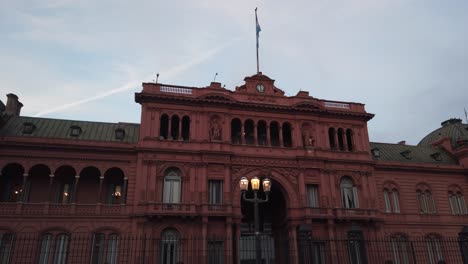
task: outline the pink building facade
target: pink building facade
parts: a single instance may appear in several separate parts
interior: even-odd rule
[[[135,95],[135,101],[141,105],[141,124],[92,122],[28,117],[19,115],[22,105],[15,95],[9,94],[6,105],[1,105],[0,134],[0,233],[1,237],[0,258],[5,263],[253,263],[247,249],[252,246],[253,222],[253,205],[241,200],[240,177],[271,179],[272,185],[269,202],[260,205],[260,226],[263,248],[271,247],[261,255],[265,263],[440,263],[467,263],[462,241],[468,234],[468,211],[464,195],[468,192],[468,125],[457,119],[449,119],[415,145],[369,142],[367,122],[375,116],[367,112],[363,104],[316,99],[303,90],[294,96],[288,96],[267,76],[261,73],[245,78],[245,83],[231,91],[214,82],[201,88],[143,82],[143,90]],[[81,254],[72,253],[75,233],[89,238],[89,246],[83,238]],[[125,246],[125,236],[146,242],[147,237],[158,243],[137,243]],[[34,242],[20,246],[22,234],[34,234]],[[421,250],[410,248],[410,242],[416,238],[422,241]],[[383,241],[384,257],[377,255],[376,241]],[[443,242],[449,239],[458,239],[453,248]],[[137,253],[120,256],[125,249]],[[21,254],[21,248],[28,249],[29,255]]]

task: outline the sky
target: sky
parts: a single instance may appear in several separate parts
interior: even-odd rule
[[[217,0],[175,1],[150,0],[146,1],[94,0],[0,0],[0,99],[5,103],[7,93],[17,94],[24,105],[21,115],[66,119],[112,122],[140,122],[140,105],[134,102],[134,93],[142,90],[141,83],[154,81],[157,72],[161,83],[201,87],[208,86],[218,72],[216,79],[231,90],[243,83],[243,79],[256,73],[254,8],[258,7],[258,17],[262,30],[260,34],[260,71],[276,80],[275,85],[291,96],[302,90],[319,99],[364,103],[367,111],[376,115],[368,124],[370,141],[394,143],[404,140],[409,144],[417,144],[425,135],[439,127],[441,122],[450,118],[461,118],[465,121],[464,109],[468,107],[468,0],[309,0],[305,1],[259,0],[221,1]]]

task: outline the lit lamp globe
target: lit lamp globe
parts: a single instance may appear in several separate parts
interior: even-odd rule
[[[251,179],[251,182],[252,190],[257,191],[259,190],[260,186],[260,181],[258,177],[253,177],[255,178]]]
[[[269,191],[270,193],[271,187],[271,183],[270,179],[266,178],[265,178],[262,183],[263,185],[263,191],[268,193]]]
[[[248,181],[246,177],[242,177],[239,183],[240,187],[240,190],[243,191],[247,191],[248,189]]]

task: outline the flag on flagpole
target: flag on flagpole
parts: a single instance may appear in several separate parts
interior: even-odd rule
[[[465,121],[468,125],[468,114],[466,108],[464,108],[465,116]]]
[[[257,12],[257,8],[255,9],[256,25],[256,36],[257,44],[257,48],[259,48],[259,34],[261,30],[261,28],[258,21]]]

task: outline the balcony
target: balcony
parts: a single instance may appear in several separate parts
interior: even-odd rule
[[[150,202],[146,202],[144,203],[140,203],[137,207],[135,214],[138,215],[173,215],[190,216],[194,216],[197,214],[196,205],[194,204],[179,203],[175,204],[164,203]]]
[[[327,219],[332,217],[332,209],[330,208],[311,207],[306,207],[305,210],[305,215],[308,217],[320,219]]]
[[[348,208],[333,208],[333,214],[336,219],[345,220],[380,220],[378,214],[378,210],[374,209],[370,209],[352,208],[354,209]]]
[[[0,203],[0,216],[72,216],[78,216],[82,217],[91,216],[115,216],[128,215],[128,211],[129,207],[120,204],[116,205],[98,204],[66,204],[44,203]]]

